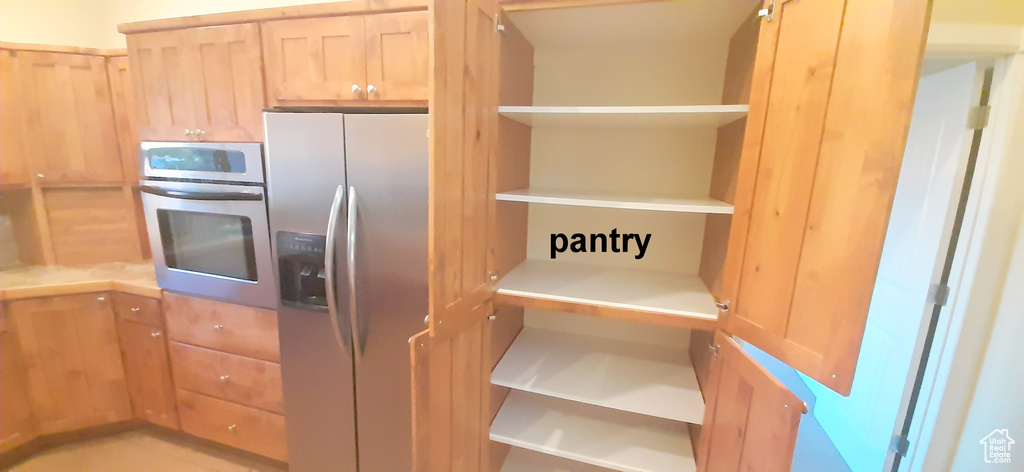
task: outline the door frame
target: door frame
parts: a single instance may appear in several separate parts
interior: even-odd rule
[[[1000,175],[1001,162],[1012,157],[1009,150],[1000,145],[1007,132],[1012,132],[1012,97],[1024,95],[1024,86],[1006,82],[1011,61],[1024,62],[1024,54],[985,61],[991,54],[979,50],[977,54],[965,53],[959,56],[969,60],[978,60],[979,71],[987,67],[993,67],[990,121],[981,137],[975,165],[973,181],[966,203],[963,221],[960,228],[958,248],[954,252],[950,269],[948,302],[939,311],[935,334],[928,355],[930,360],[925,367],[920,395],[910,426],[906,456],[900,459],[897,471],[921,471],[930,451],[955,451],[959,435],[939,435],[932,444],[936,423],[940,416],[965,415],[970,402],[970,397],[957,394],[947,395],[953,364],[965,349],[980,357],[984,351],[984,339],[960,339],[979,262],[979,256],[984,244]],[[909,372],[900,409],[894,426],[893,437],[901,435],[908,411],[911,390],[918,374],[918,364],[914,363]],[[923,317],[913,359],[920,360],[923,352],[931,315]],[[896,454],[890,449],[884,470],[893,470],[896,465]],[[940,408],[946,398],[960,403]]]

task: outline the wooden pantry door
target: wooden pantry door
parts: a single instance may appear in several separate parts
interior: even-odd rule
[[[697,470],[701,472],[733,472],[753,470],[764,472],[789,472],[792,463],[800,419],[806,405],[746,353],[727,334],[717,330],[713,336],[713,348],[708,349],[709,375],[702,385],[706,406],[696,450]]]
[[[839,0],[815,1],[767,0],[772,15],[762,20],[750,99],[750,107],[737,184],[735,209],[723,279],[728,311],[723,313],[725,329],[846,396],[850,391],[908,131],[929,17],[929,3],[894,0]]]

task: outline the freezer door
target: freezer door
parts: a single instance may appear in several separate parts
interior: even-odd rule
[[[347,239],[354,256],[354,265],[346,268],[353,274],[355,298],[355,354],[359,463],[361,471],[398,471],[411,469],[411,411],[409,338],[424,329],[428,305],[427,265],[428,125],[426,114],[398,115],[345,115],[347,168],[351,205],[349,217],[355,216],[354,232]]]
[[[342,346],[327,309],[305,309],[281,305],[278,310],[289,469],[293,472],[353,472],[357,470],[355,416],[352,351]],[[269,212],[276,281],[280,284],[281,278],[278,238],[280,232],[326,235],[335,193],[339,185],[345,186],[344,115],[328,113],[288,113],[266,112],[264,118],[267,159]],[[349,286],[344,268],[345,227],[339,224],[334,263],[338,288]],[[346,330],[348,325],[347,298],[344,291],[338,290],[339,325]],[[345,217],[343,204],[336,221],[343,224]]]

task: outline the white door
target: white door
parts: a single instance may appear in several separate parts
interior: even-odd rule
[[[843,397],[813,381],[805,378],[816,397],[814,414],[852,470],[878,472],[885,465],[894,428],[908,380],[918,368],[913,356],[924,318],[931,315],[933,298],[930,289],[934,278],[941,270],[971,141],[971,131],[967,129],[968,112],[975,101],[977,66],[971,63],[921,77],[919,85],[908,140],[866,326],[851,395]]]

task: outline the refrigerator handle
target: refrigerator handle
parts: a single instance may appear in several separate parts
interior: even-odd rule
[[[357,305],[356,278],[356,255],[357,195],[355,187],[350,185],[349,190],[347,232],[347,263],[349,287],[349,312],[355,359],[357,360],[361,357],[364,346],[363,340],[359,329]]]
[[[351,352],[351,334],[347,339],[342,332],[338,317],[338,310],[336,296],[335,263],[335,246],[337,235],[337,220],[345,194],[344,185],[338,185],[331,208],[327,229],[324,266],[325,270],[325,288],[328,308],[331,324],[337,341],[342,347],[345,352]]]

